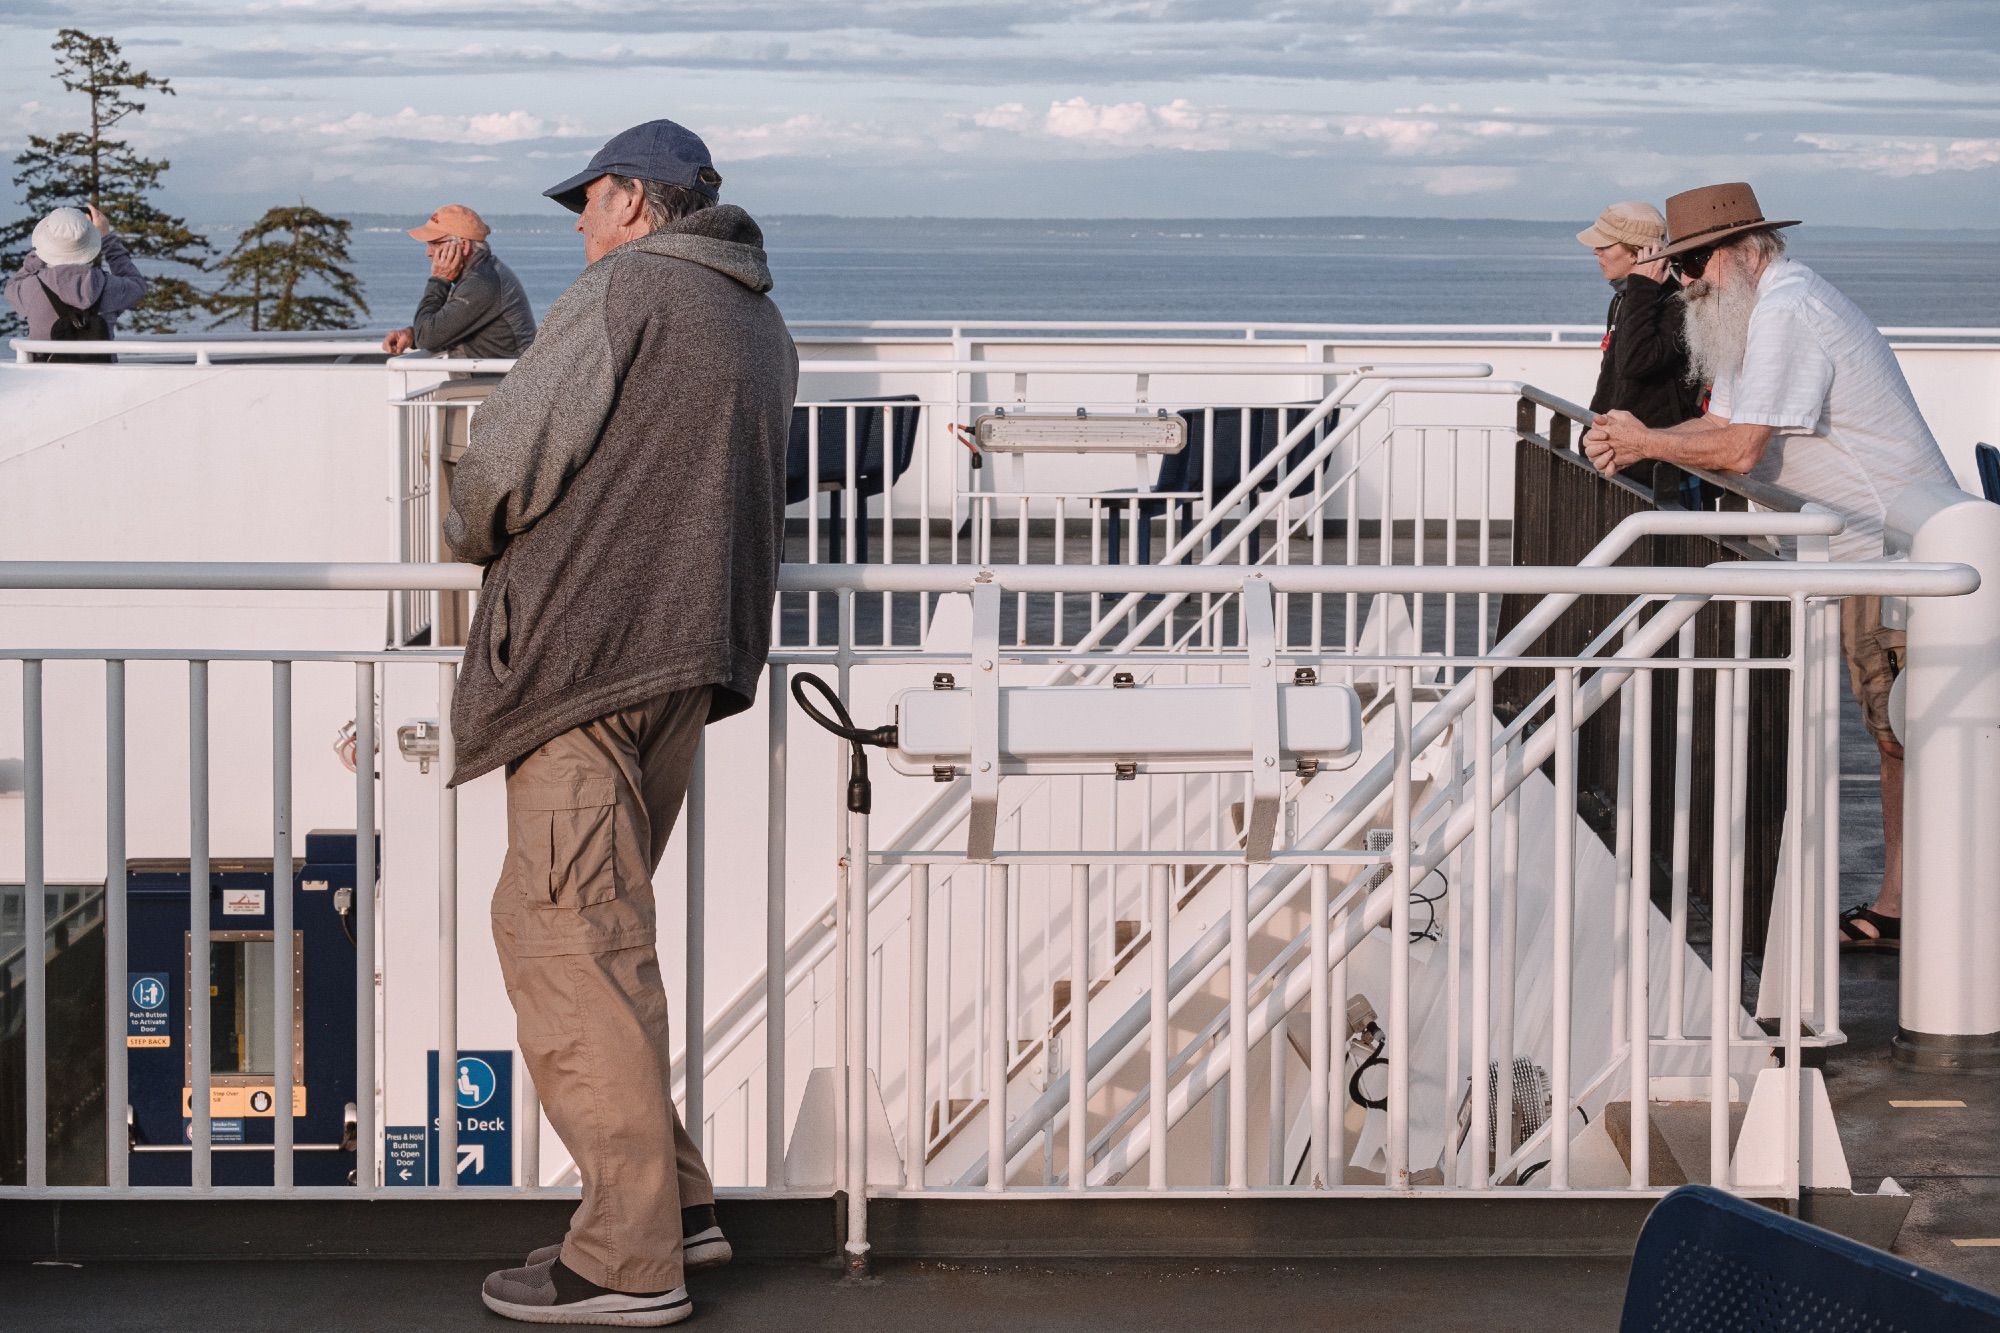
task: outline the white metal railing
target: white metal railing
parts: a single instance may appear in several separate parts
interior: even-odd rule
[[[1340,501],[1347,507],[1349,559],[1361,542],[1363,450],[1375,461],[1367,480],[1381,489],[1384,514],[1394,516],[1395,479],[1379,455],[1397,433],[1393,408],[1399,395],[1451,388],[1491,372],[1484,363],[1374,364],[1315,361],[1180,362],[1107,360],[992,362],[963,358],[939,361],[806,361],[801,372],[923,376],[924,391],[902,397],[802,398],[794,414],[806,427],[788,454],[788,486],[803,529],[789,556],[810,563],[832,558],[836,544],[844,560],[932,563],[989,562],[996,558],[996,524],[1012,523],[1013,561],[1103,564],[1140,556],[1156,521],[1163,521],[1173,564],[1197,542],[1209,542],[1208,560],[1222,558],[1275,513],[1291,523],[1274,529],[1276,558],[1290,560],[1293,533],[1311,532],[1314,561],[1326,553],[1325,531],[1307,522]],[[1102,479],[1030,488],[1025,467],[1011,467],[1007,484],[959,447],[951,432],[985,413],[1035,411],[1185,414],[1201,442],[1201,469],[1177,490],[1102,484]],[[481,400],[450,384],[425,386],[397,398],[401,555],[414,563],[436,558],[441,542],[441,476],[448,438],[463,445]],[[1442,451],[1449,471],[1446,509],[1454,522],[1460,512],[1459,459],[1468,450],[1485,460],[1473,509],[1492,510],[1491,444],[1505,426],[1497,419],[1484,427],[1403,428],[1419,458],[1414,480],[1420,493],[1430,487],[1423,460]],[[419,642],[441,611],[436,598],[405,594],[394,602],[394,642]],[[1305,401],[1262,401],[1244,402],[1243,385],[1205,390],[1238,377],[1308,383]],[[1346,465],[1325,446],[1296,466],[1289,455],[1336,433],[1331,413],[1344,408],[1350,415]],[[818,597],[805,602],[810,633],[819,633]],[[1225,536],[1218,525],[1246,513],[1248,525]],[[1169,379],[1177,386],[1171,396],[1152,390],[1148,381]],[[1235,441],[1218,448],[1220,425]]]
[[[1167,335],[1179,341],[1207,337],[1220,342],[1456,340],[1509,341],[1574,346],[1596,344],[1604,332],[1598,324],[1448,324],[1396,323],[1376,324],[1248,321],[1028,320],[974,319],[792,320],[791,326],[802,343],[818,341],[831,331],[840,342],[870,335],[894,335],[898,342],[926,336],[968,348],[1051,337]],[[27,362],[36,354],[113,354],[145,360],[191,358],[196,362],[310,359],[387,363],[397,369],[436,368],[436,359],[420,352],[385,358],[378,338],[293,337],[265,334],[224,337],[139,336],[91,342],[19,338],[8,341],[16,361]],[[1892,339],[1950,340],[1989,343],[2000,341],[2000,328],[1981,326],[1882,326],[1881,333]],[[482,361],[481,368],[506,369],[511,360]],[[466,370],[467,362],[444,368]]]
[[[897,935],[871,924],[869,876],[856,875],[837,904],[834,955],[846,961],[835,1062],[852,1095],[873,1075],[903,1119],[904,1189],[933,1189],[923,1163],[958,1117],[937,1066],[951,1060],[986,1102],[986,1190],[1118,1188],[1129,1169],[1148,1162],[1148,1190],[1196,1183],[1284,1191],[1301,1188],[1283,1168],[1295,1138],[1320,1185],[1362,1193],[1424,1189],[1425,1169],[1446,1169],[1439,1188],[1571,1190],[1570,1109],[1591,1107],[1624,1071],[1637,1133],[1661,1068],[1706,1076],[1715,1182],[1784,1193],[1797,1189],[1797,1115],[1773,1153],[1783,1178],[1733,1174],[1727,1134],[1732,1082],[1752,1052],[1783,1046],[1783,1104],[1799,1106],[1807,953],[1822,937],[1834,866],[1795,856],[1782,886],[1786,989],[1777,1036],[1742,1025],[1738,984],[1719,966],[1710,975],[1706,1026],[1655,1012],[1649,900],[1639,875],[1651,802],[1642,718],[1657,673],[1710,673],[1724,702],[1714,713],[1717,753],[1737,754],[1745,729],[1734,691],[1765,670],[1789,681],[1794,767],[1786,816],[1790,846],[1812,848],[1824,815],[1824,752],[1805,744],[1815,691],[1838,656],[1824,600],[1848,595],[1953,596],[1976,582],[1961,566],[1764,562],[1699,569],[1435,567],[1144,568],[791,566],[782,589],[851,603],[874,593],[978,594],[990,610],[969,647],[879,645],[853,639],[776,649],[766,708],[786,717],[785,672],[826,664],[849,686],[874,670],[995,672],[1017,680],[1100,656],[1070,644],[1004,644],[1001,611],[1012,594],[1209,597],[1240,611],[1243,596],[1446,595],[1614,596],[1634,607],[1602,662],[1490,652],[1445,657],[1286,643],[1281,666],[1311,666],[1330,682],[1347,666],[1374,671],[1387,737],[1389,847],[1287,835],[1258,878],[1305,879],[1309,903],[1255,902],[1245,849],[1227,837],[1132,844],[1113,827],[1060,832],[1019,821],[986,863],[947,847],[849,847],[849,864],[912,870]],[[106,858],[124,860],[125,671],[130,662],[184,662],[187,678],[189,834],[192,883],[207,880],[209,669],[219,661],[269,664],[274,735],[285,737],[295,671],[351,671],[357,712],[357,1082],[375,1086],[373,845],[377,823],[375,688],[385,671],[434,672],[449,716],[450,652],[122,649],[9,645],[0,657],[21,664],[26,836],[26,1190],[47,1192],[44,846],[52,824],[44,781],[43,669],[52,662],[104,662]],[[20,565],[0,565],[0,589],[469,589],[476,571],[432,566]],[[1621,790],[1620,935],[1588,907],[1579,915],[1573,753],[1577,725],[1607,707],[1627,719],[1633,781]],[[1510,1061],[1492,1079],[1464,1076],[1542,1024],[1556,1110],[1541,1137],[1469,1134],[1442,1154],[1427,1146],[1467,1112],[1512,1102]],[[1380,1138],[1379,1172],[1360,1162],[1330,1109],[1340,1076],[1361,1077],[1339,1053],[1350,985],[1376,996],[1386,1092],[1362,1133]],[[1783,655],[1717,657],[1661,656],[1701,605],[1770,599],[1790,605],[1794,633]],[[1144,1081],[1119,1084],[1090,988],[1145,955]],[[457,836],[446,816],[438,842],[438,1050],[457,1050]],[[1008,1137],[1006,1108],[1031,1035],[1062,1113],[1028,1132],[1043,1148],[1044,1171]],[[1549,665],[1559,674],[1537,728],[1497,729],[1489,705],[1496,674]],[[1220,895],[1227,993],[1204,992],[1199,955],[1180,948],[1187,891]],[[1309,1027],[1304,1086],[1277,1096],[1253,1085],[1254,1057],[1290,1013]],[[212,1185],[205,1009],[195,1008],[191,1141],[195,1192],[222,1193]],[[1221,1174],[1211,1179],[1153,1150],[1196,1107],[1221,1124]],[[781,928],[768,935],[766,1054],[782,1061],[795,1034],[784,1013],[788,942]],[[1439,869],[1470,896],[1446,892],[1450,950],[1413,936],[1414,890]],[[1519,917],[1530,886],[1518,864],[1538,828],[1553,834],[1547,922]],[[1514,993],[1520,959],[1494,952],[1509,931],[1551,953],[1547,1003]],[[865,1211],[865,1099],[836,1126],[850,1199]],[[1155,649],[1152,666],[1244,672],[1253,646],[1224,641],[1205,653]],[[772,767],[780,807],[827,800],[834,774],[801,772],[796,755]],[[1625,1016],[1580,1066],[1563,1032],[1616,995]],[[1127,875],[1143,878],[1145,938],[1102,947]],[[1719,959],[1733,958],[1726,928],[1743,887],[1729,839],[1717,839]],[[1299,1122],[1293,1104],[1308,1105],[1305,1125],[1253,1180],[1249,1145],[1257,1124]],[[1470,726],[1424,727],[1450,696],[1433,675],[1442,666],[1471,681]],[[289,754],[272,755],[273,852],[290,858]],[[1615,958],[1611,993],[1574,994],[1563,959]],[[1415,1003],[1435,982],[1452,996],[1450,1033],[1436,1038]],[[1049,958],[1071,967],[1066,1037],[1056,1031]],[[698,1124],[708,1063],[691,1049],[686,1104]],[[1719,781],[1712,795],[1721,824],[1741,819],[1741,786]],[[124,1058],[115,993],[106,1027],[107,1085]],[[379,1138],[370,1098],[360,1097],[357,1135],[367,1162]],[[971,958],[970,1012],[939,973]],[[124,1185],[124,1134],[107,1133],[110,1189]],[[190,910],[191,965],[204,965],[207,913]],[[1024,907],[1036,878],[1068,930]],[[107,928],[120,939],[126,907],[115,885],[105,898]],[[785,1141],[785,1100],[765,1106],[766,1134]],[[1117,1131],[1071,1144],[1065,1126],[1092,1122]],[[289,1188],[289,1144],[279,1140],[274,1190]],[[278,951],[273,993],[289,993],[289,956]],[[691,995],[704,985],[699,947],[688,958]],[[1647,1188],[1642,1151],[1621,1188]],[[700,881],[690,881],[690,920],[699,922]],[[452,1117],[443,1117],[440,1148],[450,1161]],[[1545,1152],[1546,1176],[1520,1177]],[[1552,759],[1553,792],[1536,775]],[[1056,1083],[1058,1047],[1071,1083]],[[900,980],[909,1003],[886,1002]]]
[[[1458,563],[1461,538],[1474,537],[1476,563],[1486,566],[1493,553],[1491,456],[1496,443],[1526,428],[1500,426],[1397,429],[1391,419],[1397,394],[1417,392],[1466,395],[1545,410],[1561,426],[1588,416],[1583,410],[1524,385],[1508,382],[1452,383],[1380,380],[1363,372],[1338,382],[1316,413],[1309,413],[1253,468],[1245,439],[1244,479],[1163,556],[1163,564],[1197,556],[1210,565],[1249,559],[1246,542],[1265,521],[1276,521],[1274,540],[1257,561],[1284,563],[1292,548],[1291,534],[1310,524],[1310,560],[1317,565],[1328,553],[1322,516],[1344,514],[1345,546],[1339,553],[1351,565],[1364,564],[1358,493],[1369,468],[1380,478],[1374,552],[1365,563],[1388,565],[1396,559],[1392,543],[1381,539],[1402,512],[1412,512],[1413,531],[1444,530],[1446,568]],[[727,1059],[763,1027],[768,1036],[784,1025],[764,1021],[793,995],[823,983],[835,953],[830,926],[837,905],[833,904],[785,943],[783,970],[776,976],[751,976],[730,1000],[708,1034],[695,1034],[711,1059]],[[1161,598],[1142,622],[1125,616],[1140,600],[1129,596],[1105,613],[1098,590],[1089,594],[1091,629],[1072,638],[1064,629],[1064,592],[1050,593],[1052,632],[1040,644],[1089,650],[1122,630],[1113,652],[1152,659],[1161,645],[1148,645],[1148,636],[1173,617],[1183,594]],[[1644,536],[1680,531],[1739,537],[1824,531],[1822,519],[1799,524],[1763,516],[1679,515],[1646,515],[1626,521],[1585,564],[1608,564]],[[885,649],[895,645],[893,593],[883,591],[879,605],[854,599],[844,602],[828,632]],[[963,827],[966,794],[962,780],[942,791],[898,832],[931,849]],[[1192,627],[1176,626],[1169,640],[1208,653],[1227,648],[1218,632],[1226,618],[1224,604],[1212,594],[1201,597],[1201,612]],[[1456,651],[1459,591],[1444,595],[1442,635],[1431,637],[1423,619],[1424,593],[1415,593],[1414,653],[1435,653],[1439,639],[1447,659]],[[799,634],[795,617],[780,616],[780,643],[799,648],[827,647],[815,591],[794,598],[806,602],[805,630]],[[1292,616],[1283,616],[1280,634],[1286,648],[1323,647],[1321,595],[1311,597],[1310,630],[1295,642]],[[1508,641],[1517,649],[1525,648],[1572,599],[1552,599]],[[1349,660],[1360,649],[1358,595],[1345,596],[1344,629],[1336,637]],[[1362,387],[1372,390],[1335,432],[1326,431],[1321,416]],[[910,867],[897,865],[875,887],[870,910],[881,909],[902,885]],[[1208,783],[1206,828],[1213,846],[1223,846],[1219,786]],[[1416,453],[1414,473],[1405,484],[1415,503],[1397,507],[1397,450]],[[1017,594],[1012,636],[1016,647],[1029,646],[1030,592]],[[1461,507],[1460,455],[1469,451],[1477,461],[1477,492]],[[1029,1137],[1045,1122],[1051,1100],[1046,1094],[1015,1131],[1017,1139]],[[850,480],[854,470],[855,413],[878,409],[851,404],[826,407],[846,414]],[[1489,630],[1489,595],[1480,592],[1473,636],[1484,652]],[[767,1100],[782,1101],[782,1074],[766,1051]],[[1219,925],[1205,933],[1199,965],[1210,966],[1222,944]],[[1309,483],[1312,491],[1289,522],[1281,502]],[[1007,818],[1018,820],[1032,791],[1014,794]],[[892,528],[884,521],[882,549],[885,561],[893,562]],[[1103,546],[1093,531],[1088,563],[1103,564]],[[1451,697],[1460,708],[1470,696],[1470,680],[1462,680]],[[753,1071],[727,1079],[736,1093],[746,1093]],[[1266,909],[1276,890],[1259,881],[1258,910]],[[929,594],[923,594],[924,604],[910,621],[920,626],[930,616]],[[774,1161],[783,1145],[769,1134],[764,1149]],[[1141,1015],[1134,1010],[1121,1019],[1129,1037]],[[1189,794],[1184,783],[1177,805],[1185,825]],[[1426,561],[1424,543],[1416,542],[1411,556],[1419,567]],[[1211,440],[1217,408],[1202,408]],[[1444,444],[1436,478],[1426,468]],[[1054,559],[1063,560],[1059,513]],[[1220,521],[1234,511],[1241,520],[1224,531]],[[1294,447],[1313,446],[1304,459],[1293,459]],[[947,557],[954,563],[962,557],[955,540]],[[1031,554],[1024,537],[1017,546],[1018,557]],[[773,861],[771,880],[783,879],[782,867]],[[1796,499],[1773,495],[1764,498],[1783,505]],[[817,542],[808,542],[808,558],[817,560]],[[1259,506],[1251,507],[1261,487],[1268,498]],[[1099,678],[1111,668],[1107,658],[1095,671]],[[1185,980],[1178,965],[1174,974],[1176,990]],[[928,564],[933,554],[925,547],[918,558]],[[1345,671],[1351,681],[1357,666],[1350,661]],[[1176,872],[1184,883],[1189,876],[1184,867]],[[782,858],[782,848],[774,844],[773,858]],[[952,1104],[948,1088],[939,1103]],[[1445,713],[1427,716],[1427,727]],[[875,608],[872,619],[856,613]],[[685,1060],[678,1066],[685,1087]],[[1384,776],[1376,794],[1387,791]],[[1426,745],[1442,725],[1431,728]],[[1435,495],[1442,480],[1443,500]]]

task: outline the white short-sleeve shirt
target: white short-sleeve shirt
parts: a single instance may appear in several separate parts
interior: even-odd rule
[[[1710,412],[1731,422],[1772,426],[1774,433],[1752,476],[1807,497],[1844,516],[1848,526],[1830,542],[1834,559],[1879,558],[1887,509],[1904,488],[1919,482],[1957,483],[1920,412],[1890,346],[1871,320],[1826,280],[1801,263],[1780,256],[1761,275],[1743,363],[1733,375],[1718,375],[1711,393]]]

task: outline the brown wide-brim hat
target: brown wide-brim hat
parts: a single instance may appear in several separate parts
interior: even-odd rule
[[[1741,181],[1702,187],[1671,196],[1666,202],[1667,244],[1646,259],[1671,257],[1692,250],[1715,246],[1741,234],[1800,225],[1800,220],[1766,220],[1750,185]]]

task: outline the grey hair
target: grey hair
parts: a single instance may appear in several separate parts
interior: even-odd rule
[[[1763,230],[1746,234],[1729,242],[1727,247],[1753,252],[1768,260],[1777,258],[1786,251],[1786,239],[1778,230]]]
[[[659,182],[654,180],[613,175],[612,179],[623,190],[639,189],[643,192],[649,220],[653,229],[658,230],[715,204],[718,200],[721,177],[712,167],[703,167],[700,178],[709,188],[708,192],[687,186]]]

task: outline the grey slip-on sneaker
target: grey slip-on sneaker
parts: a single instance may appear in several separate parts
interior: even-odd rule
[[[662,1327],[690,1318],[694,1308],[685,1286],[659,1293],[622,1293],[599,1287],[552,1260],[490,1274],[482,1286],[482,1299],[487,1308],[504,1317],[528,1323],[632,1327]]]
[[[733,1259],[733,1248],[719,1226],[710,1226],[701,1232],[682,1237],[682,1258],[685,1272],[691,1273],[714,1269],[728,1264]],[[551,1261],[560,1257],[562,1244],[559,1242],[536,1249],[527,1256],[526,1263],[530,1266]]]

